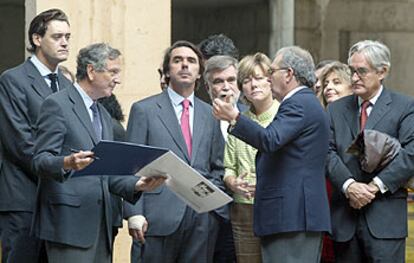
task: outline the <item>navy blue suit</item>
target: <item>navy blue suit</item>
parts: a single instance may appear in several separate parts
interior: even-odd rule
[[[310,89],[306,88],[299,91],[281,103],[277,114],[271,124],[266,129],[242,114],[230,133],[258,149],[256,160],[257,181],[254,208],[254,231],[257,236],[263,236],[287,232],[315,232],[330,231],[330,220],[328,203],[325,185],[324,167],[328,149],[328,134],[329,128],[327,116],[316,97]]]

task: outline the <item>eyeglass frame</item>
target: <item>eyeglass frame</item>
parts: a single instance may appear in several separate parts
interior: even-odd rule
[[[364,78],[366,77],[368,73],[372,72],[376,72],[378,71],[374,69],[374,70],[364,67],[361,67],[355,68],[351,66],[348,66],[349,70],[350,68],[351,78],[356,73],[359,78]]]
[[[267,70],[268,77],[269,76],[271,76],[278,71],[284,70],[288,70],[289,68],[289,67],[273,68],[269,67]]]

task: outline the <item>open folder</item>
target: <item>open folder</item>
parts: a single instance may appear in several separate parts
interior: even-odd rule
[[[178,157],[171,151],[167,149],[131,143],[109,141],[101,140],[92,150],[99,159],[95,161],[81,171],[75,172],[73,176],[114,175],[120,175],[155,176],[163,175],[167,176],[166,185],[181,199],[198,213],[208,212],[223,206],[232,201],[232,198],[200,174],[194,169]]]

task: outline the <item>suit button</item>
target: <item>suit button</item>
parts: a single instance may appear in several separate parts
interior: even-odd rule
[[[98,201],[97,199],[97,204],[100,205],[101,205],[102,201],[100,198]]]

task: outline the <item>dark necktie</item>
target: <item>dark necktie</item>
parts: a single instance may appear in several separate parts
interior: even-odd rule
[[[57,92],[57,74],[53,73],[49,73],[51,74],[47,75],[48,77],[51,81],[51,88],[53,93]]]
[[[102,125],[100,117],[98,108],[96,102],[95,102],[90,106],[90,110],[91,109],[93,114],[93,118],[92,123],[97,137],[98,141],[102,140]]]
[[[184,139],[186,143],[188,153],[190,158],[191,158],[192,150],[192,140],[191,136],[190,125],[189,120],[190,116],[189,110],[190,102],[188,99],[184,99],[182,102],[183,110],[181,116],[181,128]]]
[[[363,101],[361,105],[360,123],[360,131],[363,131],[365,127],[367,119],[368,119],[367,109],[370,105],[370,101]]]

